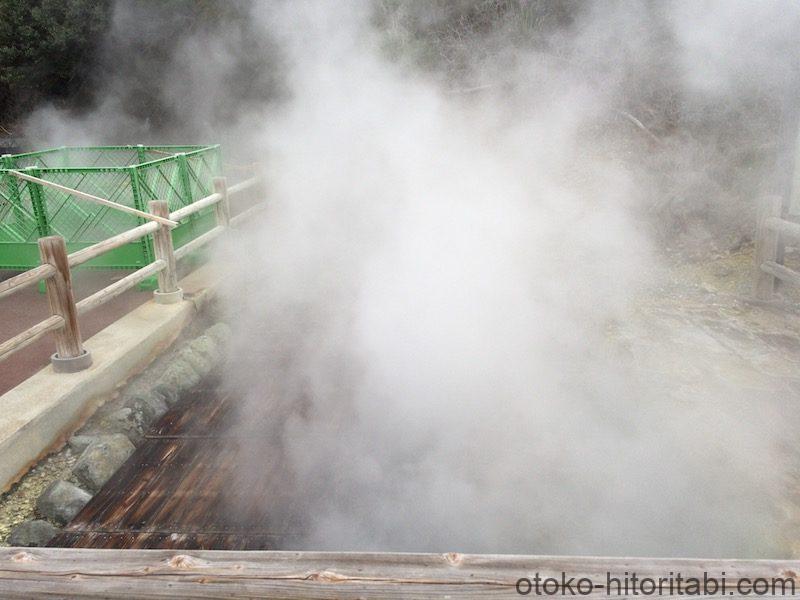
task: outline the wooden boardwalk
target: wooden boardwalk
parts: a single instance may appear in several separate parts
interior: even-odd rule
[[[92,548],[169,548],[192,549],[259,550],[282,548],[287,535],[286,524],[274,524],[269,516],[270,499],[281,486],[283,462],[278,451],[263,457],[259,468],[243,481],[236,468],[243,454],[251,451],[247,437],[235,437],[228,434],[231,419],[235,418],[233,398],[211,389],[204,390],[178,404],[157,421],[133,455],[63,531],[51,541],[50,546]]]

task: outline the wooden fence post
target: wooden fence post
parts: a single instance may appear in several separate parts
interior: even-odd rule
[[[182,290],[178,286],[176,263],[171,232],[170,228],[163,224],[159,224],[159,228],[153,233],[155,258],[165,261],[166,266],[158,274],[158,290],[154,291],[154,298],[157,303],[164,304],[171,304],[179,302],[183,299]],[[169,218],[169,209],[166,201],[150,201],[149,206],[151,214],[165,218]]]
[[[230,226],[230,209],[227,185],[227,181],[225,177],[215,177],[213,180],[214,190],[222,196],[221,200],[215,204],[215,212],[217,224],[221,226],[228,227]]]
[[[755,294],[758,299],[766,301],[771,299],[775,289],[776,278],[771,274],[762,270],[761,265],[765,262],[777,262],[780,237],[780,233],[775,229],[767,226],[767,220],[773,217],[780,218],[782,209],[782,198],[777,195],[770,195],[761,199],[758,215],[758,221],[755,244],[755,266],[756,270],[755,283]]]
[[[54,331],[56,343],[56,351],[51,357],[51,364],[56,372],[75,372],[88,368],[92,363],[91,354],[83,348],[77,317],[78,315],[73,294],[70,271],[65,241],[61,236],[49,236],[38,239],[41,261],[55,267],[55,273],[44,281],[51,315],[57,315],[63,318],[64,324],[61,328]]]

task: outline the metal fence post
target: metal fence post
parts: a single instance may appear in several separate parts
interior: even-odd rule
[[[61,316],[64,320],[64,326],[55,331],[56,351],[51,357],[51,364],[56,372],[68,373],[75,372],[88,368],[92,363],[91,354],[83,348],[72,287],[68,257],[64,238],[59,236],[49,236],[38,239],[41,262],[51,264],[56,270],[55,274],[45,280],[46,291],[51,314]]]
[[[28,185],[28,190],[35,218],[36,218],[38,232],[40,237],[49,236],[51,232],[48,217],[46,205],[44,198],[44,192],[41,185],[29,182]],[[34,167],[29,167],[23,170],[34,177],[40,177],[41,174],[39,169]]]
[[[171,230],[165,224],[159,224],[159,228],[153,234],[155,256],[157,260],[164,260],[167,266],[158,273],[158,290],[154,291],[154,298],[157,303],[164,304],[170,304],[180,302],[183,298],[182,289],[178,287],[177,272]],[[163,217],[169,218],[169,209],[166,201],[150,201],[149,206],[151,214]]]
[[[215,177],[213,180],[214,190],[221,195],[221,199],[214,205],[217,225],[228,227],[230,226],[230,211],[229,198],[227,188],[227,181],[225,177]]]
[[[767,225],[767,219],[774,217],[780,218],[782,211],[782,198],[777,195],[771,195],[760,199],[760,204],[758,208],[758,221],[755,246],[755,294],[758,299],[766,301],[771,299],[775,289],[776,278],[771,274],[762,270],[761,265],[765,262],[776,262],[778,257],[778,251],[780,240],[780,233]]]

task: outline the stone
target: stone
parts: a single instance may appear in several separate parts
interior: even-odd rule
[[[203,356],[216,366],[224,359],[224,350],[221,343],[215,337],[205,334],[203,334],[191,342],[189,346],[193,351]]]
[[[50,523],[44,520],[27,520],[15,527],[11,532],[8,541],[10,546],[25,547],[43,547],[60,531]]]
[[[103,415],[88,426],[81,434],[91,435],[97,438],[105,437],[113,435],[123,435],[132,443],[136,445],[140,444],[143,438],[144,432],[147,425],[142,419],[142,415],[127,407],[123,407]]]
[[[232,337],[232,331],[229,325],[221,321],[206,329],[204,334],[216,340],[223,348],[229,344]]]
[[[159,383],[154,387],[153,392],[159,394],[169,406],[174,405],[180,398],[180,390],[172,386],[168,383]]]
[[[68,441],[68,445],[73,454],[80,455],[86,448],[91,443],[96,440],[96,436],[83,434],[74,434]]]
[[[123,407],[131,409],[134,413],[134,418],[143,424],[149,424],[156,419],[163,415],[169,409],[163,395],[156,391],[150,391],[145,393],[138,393],[126,397],[123,402]]]
[[[195,371],[200,377],[201,380],[211,372],[216,364],[205,355],[194,350],[190,344],[180,352],[179,356],[181,360],[190,364]]]
[[[104,437],[90,444],[79,458],[73,468],[72,473],[76,480],[93,493],[97,492],[127,460],[136,448],[124,434],[117,434]]]
[[[162,386],[164,386],[168,389],[177,390],[178,393],[189,390],[199,384],[201,377],[191,363],[185,360],[178,358],[164,371],[158,381],[156,389],[163,393]]]
[[[36,510],[38,514],[60,524],[64,525],[73,519],[84,505],[91,499],[91,495],[79,487],[67,481],[59,480],[50,484],[39,497],[36,502]]]

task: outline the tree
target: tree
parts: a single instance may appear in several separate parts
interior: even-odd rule
[[[10,128],[16,120],[43,100],[72,105],[89,97],[90,69],[109,23],[112,8],[111,1],[104,0],[0,0],[0,125]]]

